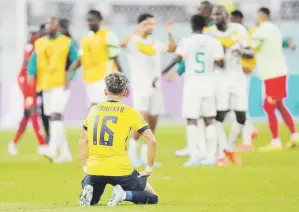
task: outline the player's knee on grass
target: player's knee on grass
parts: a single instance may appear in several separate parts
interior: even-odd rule
[[[132,199],[129,201],[134,203],[137,204],[157,204],[158,202],[158,196],[149,192],[145,191],[132,191],[131,193],[132,195]]]
[[[198,120],[196,119],[187,119],[187,125],[193,125],[197,126]]]
[[[239,124],[244,125],[246,121],[247,115],[246,117],[246,112],[244,111],[235,111],[236,119],[236,120]]]
[[[53,113],[51,116],[51,121],[61,121],[62,119],[62,114],[57,113]]]
[[[82,187],[82,189],[87,185],[91,185],[93,187],[93,191],[92,198],[90,204],[91,205],[97,205],[100,200],[102,195],[103,195],[106,185],[107,184],[101,183],[96,183],[92,180],[92,176],[86,175],[82,181],[81,183]],[[82,194],[81,192],[80,197]]]
[[[205,123],[206,126],[208,126],[212,125],[215,118],[213,117],[204,117],[203,119]]]
[[[216,120],[217,121],[222,123],[225,119],[228,112],[229,111],[217,111]]]

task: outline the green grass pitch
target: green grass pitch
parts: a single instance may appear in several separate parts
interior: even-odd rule
[[[77,159],[79,130],[69,130],[69,139],[74,158],[74,163],[65,165],[55,165],[41,157],[36,155],[36,143],[34,135],[30,132],[26,133],[19,145],[19,154],[16,158],[7,155],[7,143],[12,137],[12,132],[0,132],[0,211],[6,212],[25,211],[57,211],[61,212],[68,211],[74,212],[81,211],[98,211],[135,212],[139,211],[168,212],[289,212],[299,212],[299,150],[285,150],[281,152],[269,153],[245,153],[240,155],[243,161],[243,167],[216,167],[182,168],[181,166],[186,159],[174,157],[174,151],[185,145],[184,127],[175,127],[160,127],[157,132],[158,146],[158,161],[163,163],[162,167],[156,169],[150,181],[159,195],[159,204],[154,206],[137,206],[129,203],[125,203],[115,208],[107,208],[106,203],[111,193],[111,186],[107,189],[98,206],[86,208],[78,207],[78,198],[80,191],[80,183],[83,176],[82,169]],[[270,136],[265,125],[258,125],[262,135],[255,141],[256,148],[270,141]],[[289,134],[286,128],[281,127],[281,136],[284,143],[288,140]]]

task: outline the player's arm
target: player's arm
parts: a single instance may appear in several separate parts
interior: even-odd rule
[[[285,39],[284,39],[282,43],[282,47],[286,49],[286,48],[291,50],[295,50],[296,48],[296,47],[295,43],[289,40]]]
[[[142,176],[147,176],[151,175],[154,166],[156,155],[156,139],[149,127],[148,125],[142,117],[137,111],[133,110],[132,113],[131,117],[132,123],[132,128],[136,131],[146,140],[148,148],[147,157],[147,164],[146,169],[142,172],[139,174]]]
[[[251,46],[255,51],[259,51],[259,50],[263,44],[264,42],[267,38],[267,33],[264,29],[259,27],[260,28],[258,28],[253,32],[251,40]]]
[[[213,47],[214,51],[214,64],[219,67],[222,68],[226,67],[225,66],[224,59],[224,49],[222,45],[219,41],[215,39],[214,48]]]
[[[86,163],[88,156],[89,152],[88,145],[88,136],[87,129],[84,125],[84,129],[81,131],[79,145],[79,158],[84,171],[86,174]]]
[[[120,42],[120,47],[123,48],[127,48],[130,42],[134,35],[136,35],[138,32],[143,31],[145,26],[146,26],[147,22],[147,20],[146,20],[142,22],[135,28],[135,29],[123,38]]]
[[[79,143],[79,158],[83,168],[83,170],[86,174],[87,169],[86,167],[86,163],[88,156],[89,152],[88,143],[88,119],[89,115],[93,109],[93,106],[90,110],[88,115],[84,122],[82,131],[81,131]]]
[[[244,26],[243,25],[240,29],[240,33],[241,41],[239,52],[240,52],[241,57],[248,59],[253,59],[254,57],[254,52],[251,46],[250,45],[250,39],[248,33],[248,32]]]
[[[34,51],[32,55],[29,60],[27,68],[28,79],[28,83],[31,85],[32,85],[35,78],[36,78],[37,72],[37,55],[35,51]]]
[[[109,32],[107,35],[107,41],[108,57],[114,61],[114,62],[117,67],[117,69],[119,72],[123,72],[122,68],[119,61],[120,47],[119,40],[116,34],[112,32]]]
[[[167,21],[166,26],[168,34],[168,47],[167,52],[175,52],[177,47],[176,43],[173,36],[172,30],[173,26],[173,22],[171,21]]]
[[[70,46],[68,55],[68,59],[72,65],[71,66],[76,63],[77,63],[78,60],[80,60],[78,52],[78,49],[76,43],[72,40],[71,39]],[[68,86],[69,81],[71,81],[75,76],[75,75],[77,68],[71,71],[69,70],[66,70],[65,74],[66,76],[66,89]]]

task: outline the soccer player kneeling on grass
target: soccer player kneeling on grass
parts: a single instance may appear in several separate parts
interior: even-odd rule
[[[105,92],[108,101],[93,106],[90,110],[83,127],[80,138],[80,158],[84,171],[86,175],[82,183],[83,190],[80,196],[80,206],[86,206],[98,204],[107,184],[113,185],[113,193],[108,202],[108,206],[115,206],[123,201],[129,201],[138,204],[157,204],[158,197],[152,187],[147,181],[147,177],[151,175],[156,157],[156,139],[149,127],[140,114],[132,108],[122,103],[122,98],[126,95],[128,79],[121,73],[117,72],[109,74],[105,78],[106,87]],[[126,142],[131,129],[135,130],[145,138],[148,146],[147,161],[146,170],[139,173],[133,169],[128,155],[126,151]]]

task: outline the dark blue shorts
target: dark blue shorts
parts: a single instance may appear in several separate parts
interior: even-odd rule
[[[102,176],[86,175],[82,181],[81,183],[82,185],[82,190],[85,185],[92,185],[94,190],[91,205],[97,204],[99,201],[104,191],[107,184],[109,184],[113,186],[115,185],[119,185],[126,191],[142,191],[146,188],[147,178],[145,177],[138,178],[139,173],[135,170],[130,175],[122,176]]]

